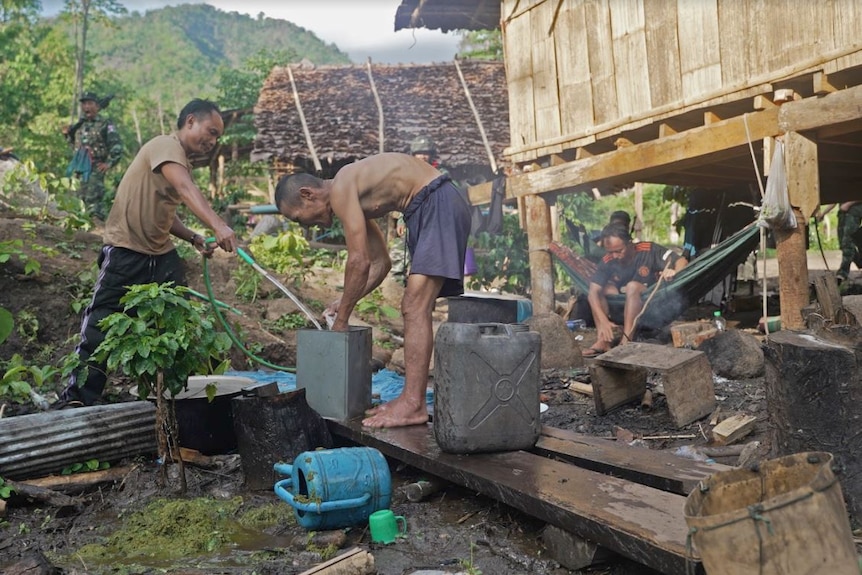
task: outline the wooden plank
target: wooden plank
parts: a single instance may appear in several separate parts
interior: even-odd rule
[[[626,370],[635,370],[644,369],[658,371],[664,371],[677,368],[686,363],[697,361],[704,356],[703,352],[692,350],[671,348],[666,346],[639,342],[635,342],[623,346],[619,346],[596,358],[596,364],[609,367]]]
[[[676,33],[668,33],[678,28],[676,4],[665,0],[643,0],[645,44],[651,107],[667,105],[682,99],[678,37]]]
[[[588,53],[588,42],[585,17],[585,9],[583,3],[564,2],[560,8],[554,35],[560,96],[561,134],[581,133],[593,123],[593,108],[591,80]]]
[[[523,145],[536,142],[535,117],[534,113],[535,107],[533,84],[532,52],[524,47],[530,45],[530,12],[526,13],[507,22],[504,34],[506,73],[509,95],[509,115],[511,140],[514,145]],[[504,13],[508,14],[518,0],[508,0],[503,5]]]
[[[602,416],[621,406],[634,402],[640,401],[646,390],[646,370],[620,370],[599,365],[594,361],[589,367],[593,391],[593,398],[597,416]]]
[[[531,285],[531,296],[534,315],[540,315],[553,313],[555,306],[555,300],[553,266],[548,248],[552,240],[552,226],[550,209],[547,200],[542,196],[537,195],[525,197],[526,206],[528,245]]]
[[[703,479],[716,472],[727,470],[730,466],[682,458],[665,451],[634,447],[611,440],[593,437],[565,430],[544,426],[542,434],[532,452],[561,459],[586,469],[632,481],[665,491],[686,495]]]
[[[555,35],[549,33],[553,22],[557,4],[552,2],[547,2],[530,11],[530,27],[532,58],[533,97],[535,109],[536,141],[544,141],[561,137],[560,95],[558,91],[557,64],[554,40]]]
[[[679,37],[680,67],[683,98],[693,99],[721,88],[720,43],[718,23],[718,11],[717,0],[699,0],[695,2],[687,1],[676,2],[678,13],[678,25],[676,30]]]
[[[843,301],[838,286],[836,277],[831,274],[823,274],[814,278],[814,284],[818,303],[820,304],[821,314],[828,322],[835,322],[840,310],[843,310]]]
[[[530,194],[552,192],[569,188],[573,191],[585,191],[616,179],[638,181],[656,181],[662,173],[687,169],[737,155],[747,150],[746,120],[753,142],[779,133],[778,114],[785,107],[805,103],[801,101],[787,104],[780,109],[766,110],[749,114],[746,119],[735,117],[712,124],[695,128],[657,140],[634,145],[580,160],[507,178],[507,197],[512,198]],[[470,187],[470,200],[475,205],[490,202],[491,185],[487,184]],[[835,95],[823,97],[827,100]]]
[[[588,49],[587,55],[592,79],[593,124],[598,125],[617,120],[619,116],[618,109],[618,100],[616,90],[613,45],[610,16],[609,0],[597,0],[585,3],[585,19]],[[511,143],[517,147],[517,142]]]
[[[731,2],[723,1],[718,12],[719,42],[719,54],[721,69],[721,81],[723,86],[732,86],[747,83],[750,77],[749,54],[750,35],[749,8],[750,0],[735,0]]]
[[[856,86],[838,91],[819,98],[809,98],[784,104],[780,109],[778,123],[780,130],[784,132],[801,132],[814,129],[823,130],[824,127],[857,121],[862,117],[862,86]]]
[[[712,413],[716,405],[716,401],[713,382],[712,368],[705,354],[701,352],[694,352],[700,354],[697,358],[691,361],[687,360],[679,365],[661,373],[663,385],[669,412],[677,427],[681,428]]]
[[[719,423],[712,431],[714,441],[718,445],[728,445],[742,438],[752,431],[756,422],[757,418],[753,416],[741,414],[737,414]]]
[[[364,429],[358,420],[346,422],[329,420],[331,432],[360,444],[376,448],[386,455],[495,499],[558,527],[581,536],[633,560],[669,575],[685,575],[691,569],[703,574],[701,563],[690,558],[691,550],[686,547],[687,529],[683,514],[685,497],[601,474],[523,451],[488,454],[456,455],[441,452],[434,439],[430,424],[391,429]]]
[[[610,2],[611,29],[613,42],[613,51],[618,112],[622,117],[641,116],[651,109],[649,86],[649,72],[647,58],[644,19],[643,0],[617,0]]]

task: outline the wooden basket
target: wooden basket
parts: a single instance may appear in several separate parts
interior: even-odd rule
[[[684,513],[693,543],[708,575],[860,575],[859,564],[840,485],[832,470],[833,455],[823,452],[806,452],[763,462],[757,470],[735,469],[716,473],[700,483],[687,497]]]

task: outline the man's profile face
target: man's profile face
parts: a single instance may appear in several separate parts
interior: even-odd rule
[[[423,161],[427,163],[430,163],[431,159],[431,157],[430,153],[424,152],[419,152],[413,154],[414,157]]]
[[[207,155],[213,150],[224,131],[224,124],[220,115],[213,112],[199,120],[195,115],[191,114],[186,118],[185,128],[190,130],[190,136],[187,140],[191,146],[191,152],[195,154]]]
[[[333,220],[332,212],[328,204],[321,199],[318,193],[310,188],[300,188],[301,200],[300,206],[288,206],[283,202],[279,206],[280,213],[285,217],[306,227],[317,226],[324,228],[328,228],[332,226]]]
[[[627,261],[629,258],[629,248],[630,243],[625,241],[617,237],[612,236],[604,238],[603,242],[603,247],[607,255],[616,260],[623,261]]]

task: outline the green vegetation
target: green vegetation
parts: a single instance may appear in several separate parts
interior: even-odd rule
[[[79,473],[85,473],[103,470],[110,468],[110,463],[103,461],[101,462],[96,459],[91,459],[87,461],[75,463],[62,469],[61,471],[61,475],[69,475]]]
[[[16,490],[8,484],[1,476],[0,479],[0,499],[8,499],[11,495]]]

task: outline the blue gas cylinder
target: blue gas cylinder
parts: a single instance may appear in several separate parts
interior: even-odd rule
[[[356,447],[309,451],[301,453],[294,459],[293,465],[278,463],[274,465],[274,471],[290,477],[279,481],[273,486],[276,495],[292,506],[298,524],[308,530],[331,530],[365,523],[373,512],[389,508],[391,497],[391,478],[387,462],[380,451],[367,447]]]

